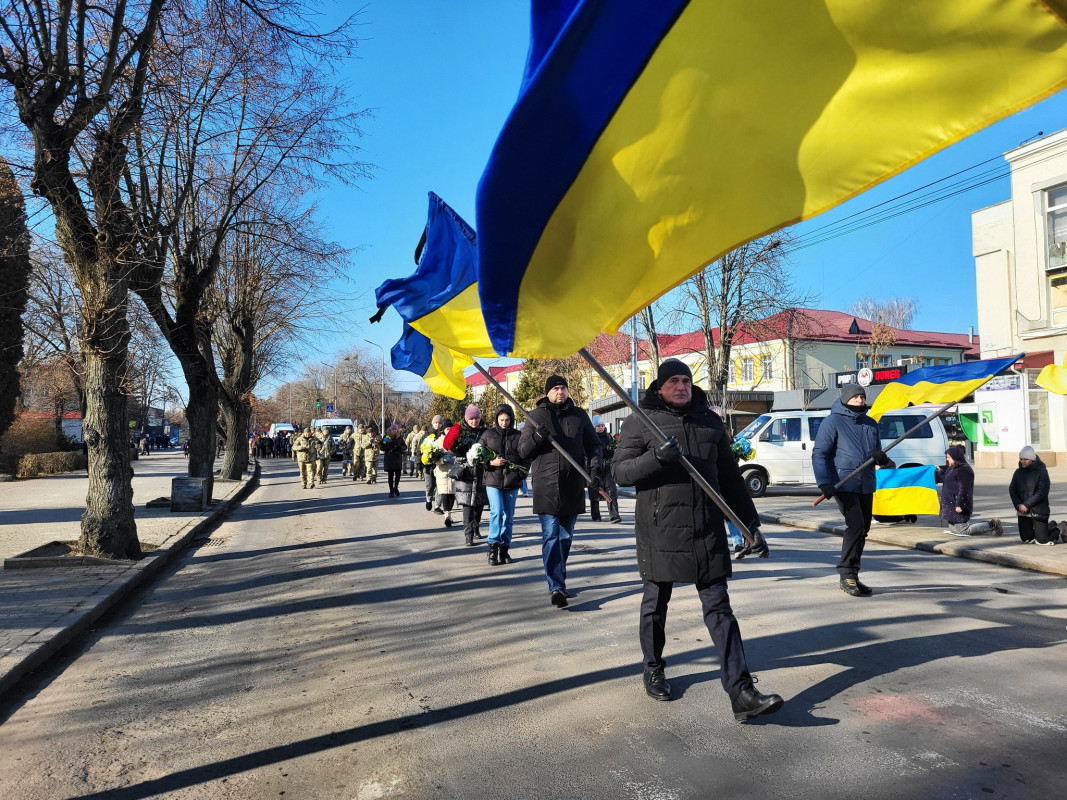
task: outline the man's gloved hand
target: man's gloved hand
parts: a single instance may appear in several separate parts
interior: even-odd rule
[[[888,464],[890,459],[886,453],[879,448],[874,449],[867,457],[872,459],[877,466],[884,467]]]
[[[769,547],[758,527],[751,527],[750,532],[753,539],[752,543],[746,542],[744,549],[735,554],[735,560],[741,560],[747,556],[752,555],[762,558],[769,558]]]
[[[835,493],[835,489],[834,484],[828,483],[824,484],[820,484],[819,488],[823,495],[826,499],[830,499],[834,497]]]
[[[657,447],[654,453],[657,459],[663,464],[667,465],[674,464],[680,461],[683,454],[679,443],[676,437],[670,436],[667,441]]]
[[[588,485],[590,491],[594,494],[598,493],[601,488],[601,482],[599,478],[595,475],[593,475]]]
[[[534,426],[533,431],[533,438],[536,444],[541,445],[549,442],[551,437],[547,430],[538,426]]]

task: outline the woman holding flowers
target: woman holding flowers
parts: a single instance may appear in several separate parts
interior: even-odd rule
[[[435,501],[432,508],[434,513],[445,515],[444,525],[451,528],[453,522],[451,514],[455,499],[451,478],[449,474],[454,462],[454,456],[445,449],[444,442],[448,430],[451,424],[448,420],[435,416],[430,433],[424,439],[420,447],[422,461],[428,471],[432,475]],[[427,487],[429,492],[430,481],[428,478]]]
[[[526,462],[519,456],[518,445],[520,434],[514,424],[514,411],[510,405],[500,404],[494,411],[494,425],[482,433],[479,443],[483,449],[482,458],[487,459],[485,468],[484,479],[490,510],[489,550],[487,557],[489,565],[507,564],[512,562],[509,551],[513,530],[513,519],[517,495],[527,471]]]
[[[465,540],[466,546],[473,546],[475,537],[482,538],[479,529],[484,507],[488,503],[483,478],[484,467],[480,464],[470,463],[467,458],[468,453],[486,429],[481,413],[476,405],[471,404],[466,408],[463,421],[451,427],[444,440],[444,447],[455,456],[456,463],[452,473],[453,485],[457,501],[462,507]]]

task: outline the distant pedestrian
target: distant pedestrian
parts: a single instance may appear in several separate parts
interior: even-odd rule
[[[397,425],[393,423],[382,440],[383,465],[387,475],[389,497],[400,497],[399,487],[405,456],[405,443],[402,435]]]
[[[1025,543],[1034,543],[1040,545],[1054,545],[1059,532],[1050,530],[1049,521],[1050,512],[1049,497],[1051,485],[1046,466],[1041,460],[1032,446],[1026,446],[1020,451],[1018,466],[1013,475],[1009,488],[1010,497],[1017,514],[1020,538]]]
[[[1003,528],[999,519],[995,517],[988,521],[972,521],[974,476],[973,470],[966,460],[966,453],[963,445],[953,445],[946,450],[946,467],[938,468],[936,475],[938,481],[942,483],[940,498],[940,516],[946,526],[946,532],[956,536],[964,537],[987,533],[999,536],[1003,534]]]
[[[429,428],[421,437],[418,450],[420,462],[423,466],[425,481],[425,502],[427,511],[437,511],[440,507],[440,502],[436,500],[436,478],[433,460],[428,460],[430,453],[430,448],[424,446],[428,440],[436,441],[437,437],[442,434],[444,419],[441,415],[435,415],[432,419]]]
[[[301,434],[296,437],[293,446],[299,468],[302,488],[306,489],[315,487],[319,446],[319,441],[313,434],[311,428],[306,427]]]
[[[881,450],[878,425],[867,413],[865,390],[858,384],[847,384],[833,403],[830,414],[819,427],[812,453],[812,463],[815,479],[824,497],[835,499],[846,523],[840,560],[837,566],[840,587],[845,593],[855,597],[868,597],[874,591],[860,581],[861,557],[872,520],[873,500],[876,484],[874,465],[870,465],[844,483],[839,490],[834,488],[837,483],[870,458],[874,458],[874,464],[882,466],[888,463],[888,456]]]
[[[619,511],[617,487],[610,470],[611,460],[616,447],[616,439],[608,432],[602,417],[596,416],[592,420],[596,434],[601,444],[601,459],[599,469],[595,471],[591,462],[588,466],[591,477],[595,477],[600,488],[594,492],[593,486],[589,486],[590,515],[591,521],[601,522],[600,503],[602,499],[601,490],[608,495],[607,505],[609,521],[614,524],[622,523],[622,519]]]
[[[586,481],[580,472],[550,444],[550,435],[580,466],[590,462],[599,472],[602,447],[587,413],[572,402],[566,379],[559,375],[550,375],[545,384],[546,396],[540,399],[529,413],[519,442],[519,455],[531,462],[531,474],[535,487],[533,510],[539,517],[542,534],[542,557],[552,605],[562,608],[567,606],[566,569],[577,518],[585,509]],[[599,488],[595,478],[592,489]]]

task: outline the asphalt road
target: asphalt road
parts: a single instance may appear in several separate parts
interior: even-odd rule
[[[369,488],[334,479],[318,490],[301,490],[291,461],[266,461],[261,486],[213,535],[213,543],[193,551],[0,711],[0,799],[21,800],[60,798],[504,798],[638,800],[690,798],[1049,798],[1062,796],[1062,760],[1067,744],[1067,590],[1064,580],[944,556],[871,545],[863,578],[878,592],[867,600],[840,593],[832,568],[841,540],[814,532],[766,528],[773,558],[739,564],[730,590],[759,688],[786,696],[782,711],[740,726],[733,721],[694,590],[678,587],[668,623],[667,673],[678,699],[657,704],[642,693],[636,626],[640,594],[629,527],[580,521],[569,573],[574,598],[566,611],[550,607],[529,500],[520,500],[514,565],[489,568],[482,550],[463,547],[461,531],[424,510],[419,484],[405,478],[402,498],[388,500],[384,483]]]

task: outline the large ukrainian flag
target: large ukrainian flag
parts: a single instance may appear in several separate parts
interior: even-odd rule
[[[873,499],[873,513],[877,515],[896,516],[927,514],[939,514],[940,506],[935,477],[935,469],[932,465],[897,469],[876,469],[876,489]]]
[[[464,399],[466,391],[466,381],[463,370],[474,362],[472,358],[436,344],[406,323],[401,339],[390,350],[392,367],[411,372],[423,378],[432,392],[456,399]]]
[[[489,335],[497,353],[531,357],[569,356],[603,331],[613,333],[635,312],[740,243],[825,211],[983,127],[1045,97],[1067,84],[1067,0],[554,0],[533,0],[531,48],[519,95],[480,182],[477,201],[480,299]]]
[[[435,193],[430,192],[428,216],[424,234],[425,240],[415,273],[405,278],[386,280],[376,291],[376,301],[380,309],[392,305],[408,325],[431,340],[435,345],[476,357],[496,357],[489,339],[479,302],[477,281],[478,277],[475,233],[457,213]]]
[[[898,380],[886,385],[878,395],[868,414],[877,421],[886,412],[921,403],[943,403],[958,402],[1023,357],[1023,353],[1014,356],[998,359],[965,362],[958,364],[934,367],[925,367],[905,374]]]

